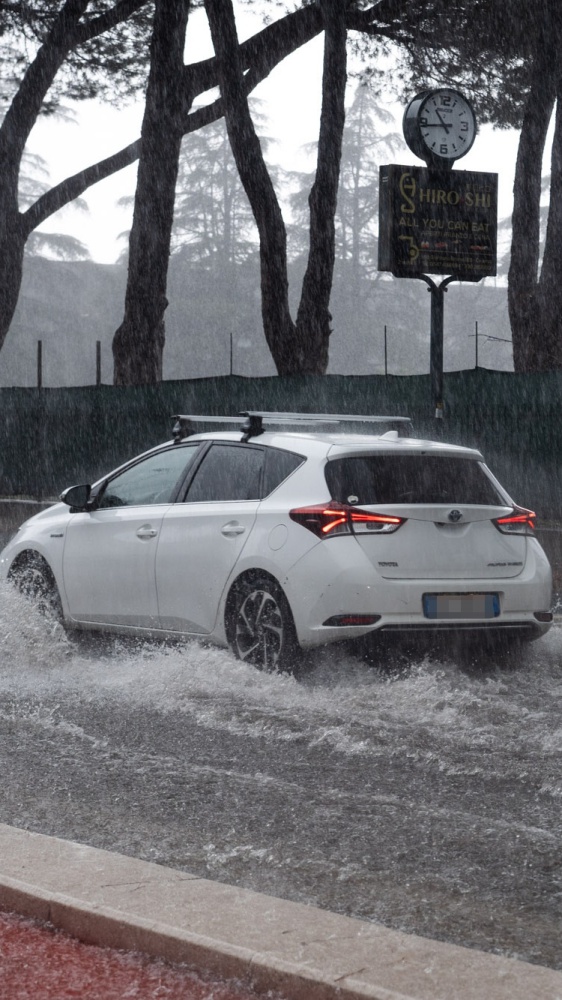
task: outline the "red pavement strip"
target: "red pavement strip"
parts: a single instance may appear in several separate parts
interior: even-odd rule
[[[220,1000],[257,1000],[255,993],[238,984],[221,982],[204,977],[185,966],[173,965],[139,954],[85,944],[41,921],[25,919],[14,914],[0,913],[0,1000],[109,1000]]]

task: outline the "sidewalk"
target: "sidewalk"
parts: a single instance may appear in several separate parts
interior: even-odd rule
[[[83,1000],[123,1000],[128,997],[137,1000],[242,1000],[256,1000],[256,994],[240,986],[206,979],[184,967],[172,966],[136,953],[129,953],[84,944],[42,922],[26,920],[13,914],[0,914],[0,1000],[66,1000],[72,998]]]
[[[18,992],[5,993],[7,978],[0,976],[1,1000],[61,1000],[78,996],[82,1000],[114,1000],[115,992],[94,992],[112,984],[113,970],[133,967],[156,970],[162,981],[146,979],[146,991],[133,979],[126,988],[120,985],[119,1000],[157,998],[173,1000],[249,1000],[253,991],[272,1000],[428,1000],[562,1000],[562,972],[507,958],[400,933],[385,927],[200,878],[190,874],[67,841],[0,825],[0,911],[46,921],[82,942],[130,953],[116,958],[121,965],[105,967],[104,962],[115,960],[115,952],[99,952],[65,940],[69,955],[89,955],[84,974],[97,977],[92,986],[77,985],[66,972],[53,995],[43,989],[43,977],[58,958],[49,950],[35,945],[47,936],[51,946],[60,939],[49,930],[26,928],[29,961],[38,985],[27,989],[16,981]],[[207,993],[182,993],[192,974],[176,968],[179,963],[199,972],[211,991]],[[183,982],[162,980],[162,966],[151,965],[150,957],[177,964],[174,973],[184,976]],[[25,936],[19,968],[22,978],[26,969]]]

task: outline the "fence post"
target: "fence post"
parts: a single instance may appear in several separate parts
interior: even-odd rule
[[[42,389],[42,340],[37,340],[37,388]]]

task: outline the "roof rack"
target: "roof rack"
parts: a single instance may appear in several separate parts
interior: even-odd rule
[[[202,423],[235,424],[240,427],[240,417],[231,417],[211,415],[190,415],[176,414],[171,417],[175,422],[172,431],[174,442],[177,443],[199,432],[195,424]]]
[[[239,417],[233,417],[202,415],[174,415],[173,439],[177,443],[196,433],[196,425],[200,423],[236,424],[242,433],[242,441],[246,442],[252,438],[260,435],[265,431],[264,423],[271,425],[293,425],[298,426],[307,425],[347,423],[387,424],[387,429],[403,435],[411,431],[412,423],[410,417],[398,416],[366,415],[320,413],[305,413],[249,410],[240,412]],[[240,417],[245,418],[244,422],[240,425]]]

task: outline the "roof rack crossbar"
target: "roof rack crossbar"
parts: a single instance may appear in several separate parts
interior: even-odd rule
[[[242,434],[242,441],[247,442],[252,438],[261,435],[264,430],[264,424],[298,425],[309,424],[360,423],[383,424],[399,433],[405,433],[412,425],[411,418],[403,416],[377,415],[363,415],[328,413],[309,413],[247,410],[241,411],[239,417],[233,417],[197,414],[173,414],[174,421],[173,434],[174,443],[178,443],[197,432],[197,424],[208,423],[237,425]],[[244,418],[244,422],[240,424],[240,417]]]
[[[381,424],[386,425],[389,430],[395,430],[400,434],[405,434],[412,428],[412,421],[410,417],[389,415],[364,415],[329,413],[306,413],[271,411],[246,411],[243,415],[256,420],[261,420],[263,430],[263,423],[270,424],[292,424],[297,425],[310,424],[361,423]]]
[[[356,422],[387,423],[391,422],[408,424],[412,422],[411,418],[406,416],[386,415],[364,415],[329,413],[314,413],[271,411],[252,411],[243,411],[243,416],[259,416],[271,423],[294,422]]]
[[[276,410],[244,410],[243,416],[249,414],[261,417],[268,417],[274,420],[320,420],[324,421],[343,420],[365,421],[365,423],[383,423],[388,420],[406,421],[407,423],[411,423],[411,417],[400,417],[392,415],[367,414],[359,413],[291,413],[290,411]]]

